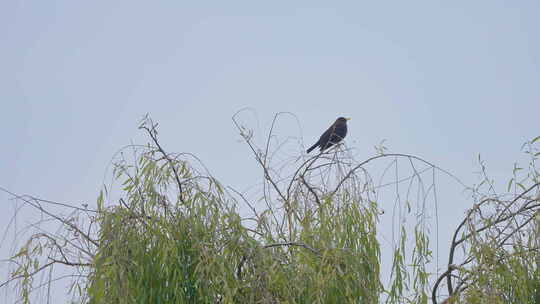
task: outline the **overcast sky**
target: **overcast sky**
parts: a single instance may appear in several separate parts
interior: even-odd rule
[[[373,146],[385,139],[391,151],[418,155],[450,171],[467,184],[475,183],[476,157],[480,153],[502,186],[510,178],[513,162],[521,158],[520,147],[524,141],[540,135],[540,1],[413,1],[364,3],[357,1],[316,3],[312,1],[293,2],[177,1],[3,1],[0,5],[0,87],[2,148],[0,152],[0,186],[20,194],[30,194],[56,201],[93,204],[102,183],[106,167],[115,151],[132,141],[143,144],[144,140],[136,125],[147,111],[159,123],[162,144],[169,151],[195,153],[221,182],[241,190],[261,178],[261,173],[233,126],[231,116],[239,109],[250,106],[259,119],[248,120],[262,135],[276,112],[293,112],[302,127],[284,128],[281,134],[298,137],[309,147],[337,116],[351,117],[347,145],[355,149],[359,160],[374,155]],[[463,199],[449,201],[442,217],[448,217],[447,225],[452,228],[471,202]],[[0,232],[13,213],[13,205],[6,194],[0,193]],[[0,248],[1,260],[8,255],[4,244]]]

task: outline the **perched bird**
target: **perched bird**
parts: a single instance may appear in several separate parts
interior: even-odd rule
[[[350,118],[339,117],[321,136],[317,142],[307,150],[307,154],[317,147],[319,147],[321,152],[344,139],[347,133],[347,122]]]

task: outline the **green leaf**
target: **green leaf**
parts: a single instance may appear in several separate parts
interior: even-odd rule
[[[28,253],[28,249],[26,247],[22,247],[20,251],[15,255],[10,258],[13,259],[29,254]]]
[[[514,179],[513,178],[509,180],[507,190],[509,192],[512,185]]]
[[[101,190],[97,200],[97,208],[98,212],[102,211],[103,207],[103,190]]]
[[[536,142],[536,141],[540,140],[540,136],[535,137],[532,141],[531,139],[531,144]]]

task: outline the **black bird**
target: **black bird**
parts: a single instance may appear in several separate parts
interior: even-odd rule
[[[339,117],[321,136],[317,142],[307,150],[307,154],[317,147],[319,147],[321,152],[344,139],[347,133],[347,122],[350,118]]]

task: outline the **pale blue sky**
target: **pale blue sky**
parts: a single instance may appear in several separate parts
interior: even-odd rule
[[[266,130],[275,112],[293,112],[301,123],[304,145],[310,145],[337,116],[351,116],[347,145],[357,149],[359,159],[374,155],[373,146],[385,138],[391,151],[416,154],[450,171],[467,183],[474,183],[475,160],[479,152],[486,159],[493,174],[504,184],[510,176],[513,161],[520,158],[519,148],[524,141],[539,135],[540,91],[540,1],[448,1],[359,2],[281,2],[123,1],[5,1],[0,4],[0,86],[2,145],[0,153],[0,185],[13,191],[65,202],[94,202],[110,157],[123,145],[143,139],[136,127],[140,118],[148,111],[160,125],[162,143],[169,151],[195,153],[224,184],[242,189],[261,176],[246,146],[241,144],[229,117],[240,108],[251,107],[257,113],[261,130]],[[453,200],[445,213],[451,228],[471,202]],[[12,208],[5,194],[0,194],[2,223],[12,216]],[[3,258],[7,255],[4,246],[0,248]]]

